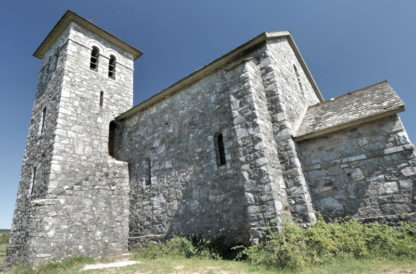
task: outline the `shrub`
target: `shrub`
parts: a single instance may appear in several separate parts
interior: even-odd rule
[[[218,259],[222,257],[214,250],[212,242],[195,236],[189,238],[176,236],[171,239],[163,243],[159,244],[153,244],[144,249],[140,250],[136,252],[136,257],[142,257],[150,259],[153,259],[164,256],[181,257],[191,258],[194,257],[207,258]]]
[[[325,263],[341,257],[351,257],[357,259],[379,257],[404,257],[413,259],[416,258],[416,229],[414,224],[410,224],[402,223],[396,226],[388,226],[383,224],[371,223],[365,224],[352,219],[340,219],[330,222],[325,222],[322,218],[318,218],[317,223],[308,229],[301,229],[291,222],[286,222],[280,232],[274,231],[270,228],[265,235],[259,244],[251,246],[241,251],[240,257],[245,257],[252,263],[269,267],[286,268],[296,269],[306,265]]]

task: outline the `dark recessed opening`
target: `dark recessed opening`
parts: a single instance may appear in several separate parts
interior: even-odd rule
[[[108,151],[110,156],[114,157],[114,153],[115,139],[115,133],[117,126],[116,122],[112,121],[111,120],[109,127],[109,134],[108,147]]]
[[[93,70],[98,70],[99,54],[99,50],[98,48],[94,46],[92,49],[91,53],[90,64],[90,68]]]
[[[99,106],[102,108],[103,107],[104,93],[102,90],[100,93],[100,97]]]
[[[116,62],[116,60],[115,56],[111,55],[110,58],[109,62],[108,77],[113,78],[111,79],[115,79]]]
[[[223,135],[220,133],[216,133],[214,137],[214,141],[216,150],[217,161],[217,165],[220,166],[226,165],[226,161],[225,150],[224,146]]]
[[[151,161],[150,159],[146,159],[146,167],[145,165],[146,172],[145,177],[146,175],[145,182],[146,186],[152,185],[151,184]]]

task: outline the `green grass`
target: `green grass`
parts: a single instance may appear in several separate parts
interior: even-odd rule
[[[308,229],[302,229],[291,223],[286,223],[280,232],[273,231],[273,225],[259,244],[246,247],[237,247],[226,246],[220,241],[209,241],[194,236],[189,238],[176,237],[158,245],[152,245],[142,250],[137,250],[132,258],[141,263],[123,268],[95,270],[88,273],[225,273],[386,273],[397,272],[416,273],[416,225],[411,223],[404,223],[393,226],[372,223],[365,224],[349,219],[342,219],[329,222],[319,219],[317,223]],[[93,261],[83,257],[76,257],[60,263],[52,263],[41,266],[35,270],[23,267],[16,267],[10,273],[28,274],[33,273],[76,273],[86,264]],[[224,258],[234,258],[234,260],[225,260]]]
[[[35,269],[30,268],[25,266],[16,266],[6,273],[19,274],[53,274],[57,273],[62,274],[78,273],[83,266],[95,262],[92,259],[81,256],[76,256],[62,262],[55,262],[42,265]]]
[[[352,219],[337,220],[332,222],[326,222],[320,219],[315,225],[308,229],[302,229],[291,223],[286,223],[281,231],[277,232],[270,229],[260,244],[251,246],[242,251],[242,257],[254,264],[277,269],[301,269],[315,265],[324,264],[329,264],[334,261],[355,259],[356,260],[365,260],[389,258],[397,258],[405,260],[410,259],[416,260],[416,225],[411,223],[402,223],[395,226],[390,226],[374,223],[364,224]]]
[[[398,259],[392,258],[388,259],[345,259],[335,260],[331,263],[324,264],[310,267],[300,272],[295,273],[321,274],[362,273],[416,273],[416,263],[414,260],[401,258]]]
[[[107,274],[112,273],[214,273],[287,273],[318,274],[357,273],[416,273],[416,262],[409,259],[343,259],[335,260],[330,263],[318,265],[296,270],[284,270],[270,269],[260,266],[256,266],[247,262],[242,262],[227,260],[220,260],[201,258],[188,258],[177,256],[167,256],[154,259],[150,259],[141,257],[134,257],[140,264],[119,268],[95,270],[86,271],[85,273]],[[24,267],[17,267],[6,273],[15,274],[61,274],[78,273],[82,266],[93,261],[82,257],[76,257],[61,263],[54,263],[45,265],[36,270],[32,270]]]
[[[6,250],[8,243],[10,233],[8,232],[0,232],[0,267],[2,267],[4,263],[3,262],[5,255]]]

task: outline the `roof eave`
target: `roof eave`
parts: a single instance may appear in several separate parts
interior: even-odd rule
[[[33,56],[42,59],[47,51],[70,23],[70,22],[74,22],[82,27],[87,29],[105,39],[124,50],[132,54],[134,60],[140,57],[143,53],[139,50],[104,30],[93,23],[87,20],[68,9],[56,24],[33,54]]]

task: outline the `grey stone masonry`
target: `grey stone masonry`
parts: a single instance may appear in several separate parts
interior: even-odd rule
[[[287,201],[280,163],[277,154],[270,114],[267,109],[267,102],[261,76],[261,72],[258,63],[259,56],[256,58],[250,58],[243,61],[243,67],[240,77],[241,84],[236,86],[230,90],[231,106],[233,117],[234,127],[238,144],[239,158],[241,165],[241,174],[244,180],[245,194],[247,201],[247,209],[250,225],[250,238],[252,242],[258,241],[261,234],[270,222],[274,221],[277,225],[281,226],[285,215],[289,215]],[[264,55],[264,50],[260,55]]]
[[[306,140],[299,142],[300,156],[309,186],[312,190],[312,195],[315,208],[326,215],[331,217],[352,216],[368,221],[375,220],[386,222],[401,220],[416,220],[416,199],[415,192],[416,170],[416,157],[414,149],[397,115],[393,115],[374,122],[369,122],[357,127],[347,129],[324,136]]]
[[[286,31],[261,34],[132,108],[133,90],[133,64],[142,52],[68,10],[34,53],[42,62],[23,162],[10,243],[6,256],[6,264],[24,263],[31,265],[81,255],[98,258],[115,257],[128,250],[179,235],[219,240],[226,244],[256,243],[270,224],[277,230],[289,219],[305,228],[314,223],[317,210],[327,217],[352,216],[364,221],[396,222],[402,220],[416,220],[416,153],[397,114],[405,105],[386,81],[327,101],[323,98],[290,33]]]
[[[133,70],[133,54],[92,32],[95,26],[70,12],[67,12],[41,46],[41,50],[46,47],[42,54],[42,67],[31,121],[14,217],[10,246],[7,251],[6,263],[11,264],[18,262],[34,264],[80,254],[96,257],[104,257],[120,254],[127,250],[128,224],[128,165],[112,158],[108,153],[108,139],[110,121],[116,116],[132,106]],[[109,59],[111,55],[116,56],[116,66],[115,77],[108,77]],[[90,68],[92,47],[96,47],[100,50],[95,69]]]

